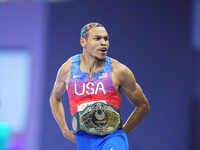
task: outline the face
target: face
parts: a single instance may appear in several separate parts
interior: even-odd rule
[[[100,60],[104,60],[106,57],[108,51],[109,45],[108,33],[107,32],[104,27],[94,27],[89,31],[89,35],[87,40],[82,38],[81,40],[81,44],[84,49],[87,53],[88,54],[93,57]]]

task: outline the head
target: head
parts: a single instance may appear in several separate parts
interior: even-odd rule
[[[109,46],[109,41],[108,34],[105,28],[101,24],[97,23],[90,23],[82,27],[81,32],[81,34],[80,43],[83,48],[83,53],[84,53],[93,57],[99,60],[105,60]]]

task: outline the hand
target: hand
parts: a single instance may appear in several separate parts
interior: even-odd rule
[[[74,143],[76,143],[76,141],[74,133],[70,130],[65,130],[62,132],[64,137],[69,140],[73,142]]]

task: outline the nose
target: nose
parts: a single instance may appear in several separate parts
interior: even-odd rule
[[[106,40],[105,39],[101,39],[101,45],[106,45]]]

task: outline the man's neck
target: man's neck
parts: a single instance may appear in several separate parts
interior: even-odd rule
[[[87,54],[83,53],[82,54],[80,59],[81,63],[81,69],[85,72],[91,73],[96,72],[98,72],[103,66],[105,62],[106,61],[100,60],[99,60],[96,58]]]

